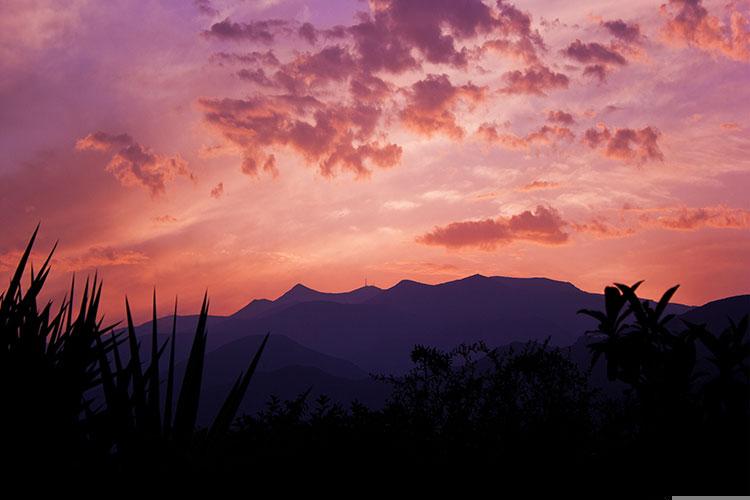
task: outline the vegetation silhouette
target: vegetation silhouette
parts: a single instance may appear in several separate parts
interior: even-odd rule
[[[54,314],[51,302],[39,308],[38,299],[49,273],[50,254],[24,291],[21,284],[36,235],[35,231],[0,301],[0,393],[5,409],[0,414],[4,456],[19,470],[39,468],[40,456],[65,480],[84,470],[112,482],[172,477],[187,483],[242,478],[249,472],[321,479],[334,477],[399,478],[435,485],[446,478],[471,477],[511,491],[574,491],[580,495],[738,494],[750,492],[750,344],[747,314],[716,335],[704,325],[678,320],[664,312],[678,287],[668,289],[657,303],[641,300],[636,293],[641,283],[605,287],[603,310],[578,311],[597,320],[598,327],[586,335],[591,361],[587,369],[574,362],[570,349],[539,342],[492,348],[482,343],[462,344],[448,351],[418,344],[411,352],[412,369],[403,375],[376,375],[393,389],[385,406],[374,410],[356,402],[346,408],[324,396],[309,402],[310,390],[287,402],[272,397],[260,413],[235,417],[268,339],[268,335],[238,379],[208,429],[197,428],[207,333],[208,297],[204,299],[181,387],[175,387],[176,303],[170,338],[159,346],[155,292],[148,352],[142,353],[126,298],[126,328],[104,324],[99,311],[102,283],[96,276],[85,284],[79,307],[74,306],[75,284]],[[592,386],[592,373],[602,365],[612,386],[604,389]],[[158,363],[167,352],[165,381]]]
[[[197,327],[177,400],[174,405],[176,300],[171,338],[161,346],[157,345],[158,329],[154,320],[149,361],[141,361],[140,342],[136,336],[129,304],[126,297],[127,329],[117,332],[116,324],[104,326],[99,311],[102,283],[96,276],[85,284],[81,304],[76,314],[74,301],[75,281],[56,314],[52,312],[52,303],[48,302],[41,310],[37,308],[38,298],[48,276],[54,247],[38,272],[30,269],[30,286],[24,291],[21,284],[38,231],[37,226],[20,260],[7,290],[0,295],[0,382],[5,411],[0,412],[5,457],[19,471],[28,470],[42,457],[52,465],[50,472],[62,475],[77,468],[93,468],[110,474],[137,468],[140,474],[153,475],[181,471],[198,457],[210,453],[213,444],[224,438],[233,420],[268,339],[267,334],[244,374],[240,374],[208,431],[195,432],[207,335],[208,297],[204,295]],[[160,398],[159,362],[168,342],[170,346],[165,399]],[[153,297],[153,319],[157,316],[155,291]]]

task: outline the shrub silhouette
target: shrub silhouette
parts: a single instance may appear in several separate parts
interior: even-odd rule
[[[7,410],[0,413],[5,456],[20,470],[35,463],[41,456],[58,466],[50,469],[59,473],[85,466],[110,472],[137,467],[140,473],[158,473],[165,468],[182,467],[209,450],[212,444],[221,440],[229,429],[268,339],[267,334],[244,374],[239,375],[209,430],[198,439],[195,434],[207,335],[208,297],[204,297],[181,388],[173,410],[176,320],[176,302],[171,339],[161,347],[157,345],[156,296],[154,291],[150,360],[146,364],[141,361],[139,340],[136,336],[129,304],[126,298],[127,330],[118,333],[114,325],[104,326],[99,311],[102,284],[96,277],[86,283],[78,312],[74,311],[74,285],[55,314],[49,301],[40,311],[37,301],[50,271],[51,252],[38,272],[30,271],[30,286],[23,292],[21,284],[38,231],[36,227],[6,290],[0,297],[0,395]],[[169,342],[170,348],[165,400],[161,409],[159,360]],[[127,363],[120,351],[124,343]]]
[[[628,384],[636,395],[639,414],[633,422],[637,428],[637,444],[653,481],[675,484],[680,477],[685,481],[695,481],[709,471],[727,486],[747,491],[750,487],[747,476],[750,444],[750,343],[746,339],[749,318],[746,314],[737,324],[728,318],[730,326],[716,337],[705,326],[684,322],[682,326],[675,324],[673,315],[663,315],[678,286],[668,289],[655,306],[637,297],[639,282],[631,286],[620,284],[605,289],[605,311],[582,310],[578,312],[595,318],[599,322],[598,329],[588,333],[594,338],[589,347],[592,353],[592,367],[603,354],[607,367],[608,378]],[[708,360],[714,367],[713,373],[705,371],[697,355],[699,349],[709,352]]]

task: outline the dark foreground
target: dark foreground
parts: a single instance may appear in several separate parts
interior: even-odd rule
[[[488,486],[499,492],[574,492],[578,495],[646,496],[750,493],[749,342],[747,316],[728,322],[725,331],[709,332],[705,326],[685,323],[676,328],[664,311],[676,288],[667,291],[657,305],[642,301],[635,295],[639,285],[607,287],[603,311],[582,311],[600,322],[589,343],[593,363],[604,363],[611,386],[606,390],[592,388],[589,372],[580,370],[565,351],[540,342],[514,349],[492,349],[481,343],[460,346],[448,353],[419,345],[412,352],[413,369],[403,376],[383,378],[393,389],[385,408],[374,410],[356,403],[346,409],[323,397],[313,401],[305,394],[292,401],[271,400],[259,415],[236,416],[264,348],[264,343],[239,377],[208,429],[196,427],[206,345],[205,319],[209,308],[205,302],[180,388],[175,385],[174,340],[158,346],[156,330],[147,349],[140,348],[128,311],[128,328],[121,334],[101,323],[98,307],[101,285],[87,282],[76,304],[68,298],[59,309],[36,304],[50,267],[46,264],[33,275],[28,288],[20,288],[33,239],[0,303],[0,430],[6,482],[41,476],[63,486],[100,480],[108,484],[138,485],[154,478],[183,484],[222,484],[280,477],[291,483],[305,479],[334,490],[357,478],[363,491],[399,479],[432,489],[448,482]],[[169,359],[167,373],[160,373],[158,359]]]

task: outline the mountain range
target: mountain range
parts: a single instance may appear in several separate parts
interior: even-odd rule
[[[580,309],[603,309],[603,295],[586,292],[569,283],[543,278],[517,278],[474,276],[435,285],[405,280],[388,289],[366,286],[344,293],[325,293],[298,284],[275,300],[255,299],[230,316],[210,316],[208,320],[208,349],[204,390],[207,399],[220,399],[257,349],[263,334],[272,333],[249,392],[255,395],[250,410],[273,393],[283,398],[291,398],[311,387],[313,396],[325,393],[345,403],[355,398],[375,405],[386,396],[385,388],[371,379],[367,373],[401,373],[410,367],[409,353],[416,343],[447,349],[465,342],[485,341],[489,346],[502,346],[517,342],[550,339],[551,344],[559,346],[580,346],[579,337],[596,326],[592,319],[575,313]],[[718,300],[696,308],[672,303],[666,311],[693,322],[705,323],[714,328],[724,328],[727,316],[736,318],[750,311],[750,294]],[[176,354],[178,360],[186,359],[198,316],[178,316]],[[171,330],[172,317],[157,319],[158,330],[165,339]],[[136,330],[143,336],[152,330],[148,321]]]

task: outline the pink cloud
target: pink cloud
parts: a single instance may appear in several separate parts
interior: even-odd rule
[[[509,217],[501,217],[476,221],[454,222],[442,227],[435,227],[432,231],[418,237],[416,241],[423,244],[453,248],[474,247],[484,250],[492,250],[501,245],[506,245],[518,240],[530,241],[538,244],[557,245],[567,242],[569,235],[562,230],[566,223],[555,209],[540,205],[532,212],[528,210]]]
[[[123,186],[132,186],[145,188],[154,198],[166,193],[166,184],[178,176],[183,176],[194,180],[195,176],[188,168],[188,163],[178,155],[174,156],[168,156],[156,153],[136,142],[128,134],[113,135],[102,132],[95,132],[77,141],[75,148],[80,151],[90,151],[107,152],[111,150],[117,150],[104,168],[116,177]]]
[[[594,77],[601,83],[606,82],[609,71],[606,65],[598,64],[591,65],[587,65],[584,69],[584,76]]]
[[[569,80],[565,74],[552,72],[548,67],[541,65],[533,65],[523,70],[516,70],[507,72],[503,75],[506,85],[500,91],[510,94],[525,94],[546,95],[546,90],[561,89],[568,88]]]
[[[559,123],[565,125],[574,125],[576,122],[572,114],[561,110],[552,110],[547,113],[547,121],[554,123]]]
[[[223,182],[219,182],[216,186],[212,188],[210,192],[210,196],[213,198],[218,199],[223,195],[224,191],[224,186]]]
[[[701,0],[670,0],[669,3],[661,6],[661,11],[668,19],[663,31],[667,40],[677,45],[688,45],[738,61],[750,61],[750,22],[747,16],[737,9],[733,3],[728,4],[729,22],[725,23],[718,17],[710,14],[702,4]]]
[[[540,190],[549,189],[553,189],[557,188],[561,186],[561,184],[557,182],[540,180],[535,180],[519,188],[520,191],[526,192]]]
[[[619,128],[612,131],[604,125],[599,128],[591,128],[586,131],[583,138],[583,142],[593,149],[603,146],[602,154],[607,158],[619,160],[628,163],[643,163],[656,160],[663,161],[664,157],[657,142],[661,134],[658,130],[650,126],[641,129]]]
[[[614,226],[602,217],[595,217],[588,222],[582,223],[571,223],[572,228],[577,232],[591,234],[599,238],[619,238],[631,235],[635,233],[635,229],[628,227],[623,228]]]
[[[735,122],[728,122],[726,123],[722,123],[721,126],[722,129],[730,131],[734,131],[741,130],[741,128],[739,124]]]
[[[477,131],[477,135],[484,140],[491,143],[498,144],[510,149],[526,150],[535,145],[546,145],[555,144],[561,141],[571,142],[575,137],[574,133],[568,127],[544,125],[538,129],[529,133],[524,136],[520,136],[510,133],[502,132],[496,124],[490,123],[483,123]]]
[[[260,96],[246,100],[232,99],[201,99],[200,103],[204,111],[206,121],[228,140],[241,148],[244,153],[242,171],[255,176],[261,169],[273,175],[277,174],[276,158],[269,150],[273,148],[288,147],[298,153],[309,163],[317,163],[322,174],[330,177],[338,170],[352,171],[358,176],[369,176],[370,170],[366,163],[380,167],[388,167],[400,162],[401,148],[392,144],[383,144],[374,137],[382,110],[374,106],[365,104],[348,105],[325,105],[314,98],[283,95],[279,96]]]
[[[213,16],[218,14],[220,12],[212,6],[211,0],[194,0],[194,4],[197,9],[201,14]]]
[[[737,209],[724,206],[715,206],[713,207],[692,208],[684,207],[663,215],[659,215],[653,220],[647,216],[643,219],[654,223],[661,227],[678,230],[691,230],[703,227],[722,228],[731,228],[740,229],[750,227],[750,211],[743,209]]]
[[[446,74],[442,75],[429,75],[424,79],[413,84],[408,92],[408,102],[406,106],[401,112],[400,117],[405,126],[418,133],[429,136],[439,132],[456,139],[462,138],[465,132],[458,124],[452,110],[459,101],[463,101],[471,105],[482,101],[486,95],[486,88],[477,86],[470,83],[454,87]]]
[[[158,223],[159,224],[171,224],[177,222],[177,218],[168,214],[166,214],[161,216],[157,216],[153,218],[154,222]]]

